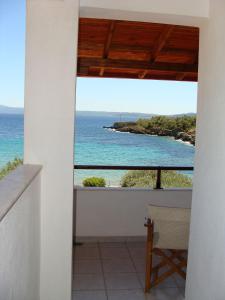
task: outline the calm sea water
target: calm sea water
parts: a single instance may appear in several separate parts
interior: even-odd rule
[[[181,142],[175,141],[171,138],[123,133],[112,131],[107,129],[103,129],[103,126],[110,126],[114,122],[119,120],[117,116],[113,116],[105,115],[106,116],[84,115],[78,113],[76,117],[75,152],[75,163],[80,164],[90,164],[121,165],[153,165],[192,166],[193,162],[195,147]],[[16,156],[23,157],[23,115],[0,115],[0,167],[1,167]],[[80,185],[84,177],[91,176],[104,176],[109,185],[118,185],[121,177],[125,172],[123,171],[92,171],[75,171],[75,182]],[[135,118],[130,117],[122,120],[135,120]]]

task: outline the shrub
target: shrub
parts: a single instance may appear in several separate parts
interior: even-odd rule
[[[122,179],[121,184],[122,187],[143,187],[154,188],[156,184],[156,171],[150,171],[152,170],[148,171],[130,171],[125,174]],[[162,175],[161,180],[163,189],[164,188],[171,188],[175,187],[180,188],[188,188],[192,187],[192,182],[191,178],[183,174],[179,173],[175,171],[162,171]]]
[[[89,177],[91,178],[87,178],[83,180],[83,186],[88,187],[105,187],[106,185],[105,179],[100,177]]]
[[[9,173],[14,170],[20,165],[23,163],[23,160],[19,158],[14,158],[14,160],[12,161],[7,163],[6,166],[1,169],[0,170],[0,180],[4,177]]]

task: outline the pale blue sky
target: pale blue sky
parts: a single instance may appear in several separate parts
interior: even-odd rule
[[[80,110],[140,112],[164,114],[172,114],[179,113],[196,112],[197,87],[196,83],[143,80],[95,79],[79,78],[77,84],[77,109]],[[25,42],[25,0],[0,0],[0,105],[12,106],[23,107],[24,91],[24,64]]]

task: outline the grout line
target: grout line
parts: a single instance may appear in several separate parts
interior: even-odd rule
[[[129,248],[127,244],[127,242],[125,243],[128,253],[129,253],[129,257],[130,257],[132,263],[135,270],[135,273],[138,279],[138,281],[140,285],[141,288],[143,288],[141,279],[139,278],[138,274],[138,270],[137,269],[134,261]]]
[[[101,269],[102,267],[103,280],[105,289],[106,299],[108,300],[108,293],[107,288],[105,275],[103,265],[102,255],[101,250],[100,244],[98,241],[97,245],[99,252],[100,259]]]

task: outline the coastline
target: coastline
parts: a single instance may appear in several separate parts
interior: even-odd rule
[[[126,127],[124,131],[124,128],[115,128],[112,126],[103,126],[103,128],[113,132],[123,133],[132,134],[136,134],[157,137],[165,137],[173,139],[175,141],[189,145],[194,147],[195,145],[196,144],[190,141],[191,140],[187,140],[180,138],[176,138],[175,136],[167,135],[160,135],[147,133],[141,132],[134,132],[133,128],[130,132]],[[183,134],[183,132],[182,132],[178,134]],[[186,134],[185,132],[184,134]]]

